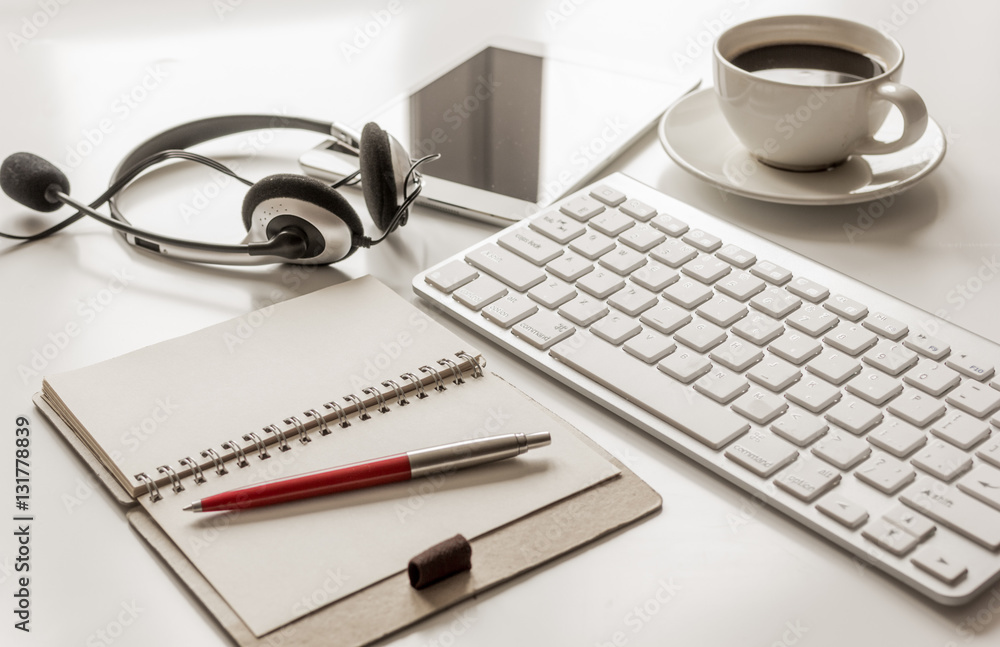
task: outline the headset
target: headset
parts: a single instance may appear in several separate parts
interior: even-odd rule
[[[423,181],[418,166],[441,156],[431,155],[413,161],[402,144],[374,123],[367,123],[360,134],[341,124],[304,118],[267,115],[231,115],[202,119],[182,124],[156,135],[136,147],[118,164],[107,190],[87,206],[71,197],[69,180],[55,165],[31,153],[14,153],[0,165],[0,187],[11,199],[39,212],[52,212],[67,204],[78,212],[38,233],[24,236],[0,232],[1,237],[29,242],[49,236],[87,215],[117,230],[130,245],[165,257],[190,262],[226,265],[257,265],[275,263],[322,265],[344,260],[358,250],[377,244],[408,221],[408,209],[423,188]],[[132,226],[117,206],[116,197],[138,176],[153,166],[177,159],[207,165],[249,186],[242,205],[242,220],[248,236],[238,245],[219,244],[167,236]],[[332,136],[337,150],[359,157],[359,170],[333,185],[300,174],[276,174],[251,183],[220,162],[185,149],[198,144],[247,131],[275,128],[300,129]],[[382,234],[377,240],[366,236],[360,218],[337,188],[361,181],[367,211]],[[95,210],[106,203],[111,216]]]

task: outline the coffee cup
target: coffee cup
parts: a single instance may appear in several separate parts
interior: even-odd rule
[[[823,170],[842,163],[851,155],[875,155],[896,152],[916,142],[926,130],[928,115],[923,101],[915,91],[899,83],[904,56],[901,45],[894,39],[870,27],[850,21],[829,17],[800,15],[763,18],[735,25],[717,37],[714,48],[714,70],[715,90],[723,116],[740,142],[761,162],[784,170],[803,171]],[[880,141],[874,137],[894,104],[903,120],[903,133],[894,141]]]

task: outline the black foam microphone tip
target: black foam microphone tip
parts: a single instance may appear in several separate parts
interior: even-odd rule
[[[51,187],[66,194],[70,193],[70,185],[66,175],[50,162],[31,153],[20,152],[8,156],[0,167],[0,187],[6,195],[23,205],[35,210],[43,212],[55,211],[64,204],[59,201],[50,201],[47,196]]]

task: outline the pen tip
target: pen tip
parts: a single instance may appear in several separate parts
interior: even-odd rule
[[[186,511],[201,512],[202,508],[200,501],[198,502],[194,502],[184,507],[183,510]]]

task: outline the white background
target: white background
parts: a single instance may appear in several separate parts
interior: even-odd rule
[[[181,0],[169,2],[5,0],[0,11],[0,66],[5,90],[0,113],[0,156],[25,149],[52,159],[68,172],[77,198],[99,194],[118,159],[133,145],[165,127],[198,117],[237,112],[304,115],[353,123],[492,35],[530,39],[703,77],[710,84],[708,47],[715,32],[728,24],[764,15],[804,12],[841,16],[883,28],[902,42],[907,56],[904,81],[919,91],[948,138],[948,157],[929,178],[881,210],[874,204],[813,208],[774,205],[726,195],[687,175],[667,158],[651,134],[612,167],[997,341],[999,283],[989,269],[1000,242],[995,204],[998,86],[1000,5],[994,3],[899,0],[800,3],[759,0],[478,2],[415,1],[350,3]],[[410,299],[413,274],[495,231],[490,227],[417,208],[400,238],[336,266],[310,271],[285,266],[247,270],[174,265],[134,253],[97,223],[81,222],[50,240],[22,246],[0,241],[0,439],[0,605],[3,630],[18,645],[227,645],[227,636],[127,526],[122,509],[93,481],[84,465],[48,427],[29,401],[44,374],[75,368],[243,314],[252,309],[370,272]],[[940,608],[870,569],[570,392],[477,339],[495,369],[605,446],[662,494],[665,508],[657,517],[401,633],[394,640],[402,645],[603,645],[613,642],[632,645],[993,645],[1000,642],[1000,585],[963,609]],[[184,168],[137,186],[122,203],[137,224],[200,238],[236,242],[241,236],[239,186],[218,187],[209,172]],[[20,414],[32,420],[31,635],[14,630],[14,420]],[[299,133],[269,137],[238,136],[218,148],[251,177],[296,169],[295,156],[319,138]],[[43,221],[0,197],[0,227],[34,232]]]

